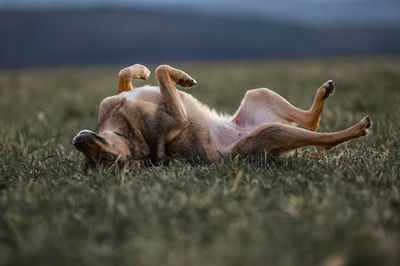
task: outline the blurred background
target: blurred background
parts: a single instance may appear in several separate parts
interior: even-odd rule
[[[18,68],[42,66],[79,65],[111,65],[130,64],[136,62],[147,63],[247,59],[272,59],[283,58],[395,54],[400,52],[400,1],[395,0],[200,0],[59,0],[0,0],[0,68]]]
[[[0,0],[0,265],[106,265],[280,265],[363,266],[400,265],[400,56],[400,0],[94,0]],[[368,114],[375,123],[368,137],[349,142],[329,151],[313,147],[298,150],[288,161],[241,160],[228,157],[209,165],[173,160],[146,168],[140,164],[122,169],[98,168],[86,175],[80,169],[82,155],[72,146],[72,139],[81,129],[96,129],[99,102],[117,92],[118,70],[133,63],[144,63],[153,73],[147,81],[134,81],[133,85],[156,84],[154,69],[157,64],[166,63],[184,70],[198,80],[198,85],[187,91],[202,102],[224,113],[233,114],[248,89],[267,87],[275,91],[299,108],[309,109],[318,87],[329,79],[334,80],[337,89],[324,107],[319,132],[339,131],[352,125]]]

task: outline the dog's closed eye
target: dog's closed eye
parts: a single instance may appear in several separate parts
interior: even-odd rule
[[[117,159],[118,155],[110,152],[102,151],[101,151],[99,155],[99,156],[98,160],[102,163],[112,163]]]

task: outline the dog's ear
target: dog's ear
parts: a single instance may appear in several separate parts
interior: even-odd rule
[[[102,124],[108,119],[109,114],[111,114],[113,109],[115,109],[120,107],[125,103],[126,99],[124,98],[121,100],[120,98],[112,96],[106,98],[100,103],[99,107],[98,124],[98,129],[101,128]]]
[[[149,156],[150,152],[150,149],[141,132],[136,126],[132,126],[132,137],[130,138],[133,145],[132,146],[134,147],[130,147],[132,156],[133,156],[134,160],[137,160],[144,159]]]

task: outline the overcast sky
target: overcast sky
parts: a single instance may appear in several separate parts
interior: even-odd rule
[[[343,4],[356,3],[362,4],[369,3],[379,3],[383,5],[398,2],[398,0],[245,0],[247,1],[239,0],[67,0],[69,1],[63,0],[0,0],[0,6],[21,6],[25,5],[36,6],[72,6],[95,5],[105,5],[103,4],[114,5],[126,4],[133,5],[136,3],[149,4],[153,3],[162,4],[180,3],[191,4],[195,3],[200,4],[224,3],[228,5],[232,3],[246,5],[252,4],[279,3],[285,3],[320,4],[339,3]]]
[[[182,8],[191,9],[197,12],[206,12],[218,14],[239,15],[258,17],[277,18],[310,23],[319,23],[323,24],[330,23],[382,23],[400,25],[400,0],[244,0],[134,0],[0,0],[0,8],[26,8],[81,7],[87,8],[96,7],[112,6],[123,7],[127,6],[132,7],[138,6],[145,7],[161,7]]]

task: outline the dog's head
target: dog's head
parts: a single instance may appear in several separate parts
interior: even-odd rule
[[[89,130],[82,130],[73,138],[73,144],[78,151],[82,152],[85,158],[84,164],[91,169],[97,165],[109,166],[116,162],[120,166],[133,160],[133,156],[132,152],[134,149],[134,144],[130,142],[128,138],[118,132],[104,131],[98,134]]]
[[[97,165],[110,166],[115,163],[121,167],[127,163],[131,163],[136,160],[144,160],[149,154],[149,148],[142,134],[137,125],[125,117],[123,105],[124,102],[117,101],[114,103],[110,101],[104,101],[100,106],[99,122],[98,127],[98,133],[88,130],[82,130],[73,138],[73,144],[77,150],[84,154],[84,164],[85,168],[92,168]]]

